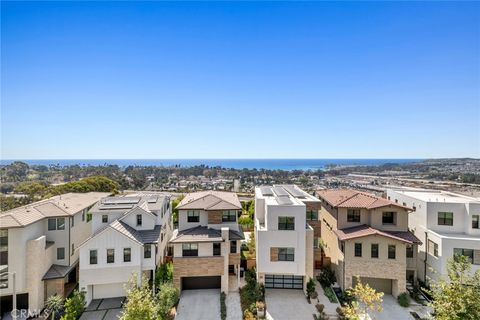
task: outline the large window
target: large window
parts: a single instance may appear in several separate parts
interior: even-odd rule
[[[388,259],[396,259],[396,246],[394,245],[388,245]]]
[[[371,258],[378,258],[379,256],[379,245],[377,244],[371,244]]]
[[[406,247],[406,257],[409,258],[413,258],[414,256],[414,246],[411,244],[407,244]]]
[[[182,244],[182,256],[198,256],[198,244],[196,243],[186,243]]]
[[[382,224],[396,224],[396,212],[383,212],[382,215]]]
[[[221,254],[221,243],[213,243],[213,256],[220,256]]]
[[[348,209],[347,212],[347,222],[360,222],[360,210],[358,209]]]
[[[294,248],[279,248],[278,251],[278,261],[294,261]]]
[[[131,248],[124,248],[123,251],[123,261],[126,262],[131,262]]]
[[[150,244],[146,244],[144,247],[144,258],[147,259],[151,258],[151,246]]]
[[[2,229],[4,230],[0,230],[0,289],[3,289],[8,287],[8,280],[9,276],[8,271],[8,229]]]
[[[306,219],[312,221],[318,221],[318,210],[307,210],[306,213],[307,214]]]
[[[453,212],[438,212],[438,225],[454,226],[453,225]]]
[[[142,226],[142,214],[137,214],[136,217],[136,225],[138,226]]]
[[[362,244],[360,243],[355,243],[354,246],[354,253],[355,257],[362,257]]]
[[[113,249],[107,249],[107,263],[114,263],[115,257],[115,250]]]
[[[97,264],[98,260],[97,261],[98,254],[97,250],[90,250],[89,255],[90,260],[90,264]]]
[[[65,218],[49,218],[48,221],[48,229],[49,231],[60,230],[65,230]]]
[[[222,222],[236,222],[237,215],[237,211],[235,210],[225,210],[227,211],[223,211],[222,216]]]
[[[278,230],[294,230],[295,228],[295,218],[293,217],[278,217]]]
[[[467,257],[469,262],[472,263],[474,263],[474,250],[472,249],[454,248],[454,255],[457,256],[465,256]],[[475,263],[478,264],[480,263],[480,262]]]
[[[59,248],[57,248],[57,260],[64,260],[65,258],[65,248],[63,247]]]
[[[480,216],[478,215],[472,215],[472,228],[475,229],[479,229],[479,223],[480,219],[479,218]]]
[[[427,249],[428,253],[433,256],[438,257],[438,244],[432,241],[433,240],[428,240]]]
[[[195,210],[188,210],[187,213],[187,221],[190,222],[199,222],[200,212]]]

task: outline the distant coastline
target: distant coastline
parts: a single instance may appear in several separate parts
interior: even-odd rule
[[[349,166],[358,165],[380,165],[388,163],[402,164],[419,162],[424,159],[61,159],[23,160],[20,159],[16,160],[0,160],[0,165],[6,165],[16,161],[21,161],[30,165],[63,166],[75,165],[88,166],[119,165],[119,167],[136,166],[153,166],[170,167],[174,166],[189,167],[203,165],[211,167],[215,167],[219,166],[224,168],[243,169],[254,169],[281,170],[322,170],[329,165]]]

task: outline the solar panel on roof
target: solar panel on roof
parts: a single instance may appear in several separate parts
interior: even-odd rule
[[[283,205],[288,205],[293,204],[293,203],[289,197],[276,197],[276,200],[278,204]]]
[[[284,186],[284,190],[285,188],[289,193],[295,197],[305,197],[304,193],[300,190],[293,186]]]
[[[288,197],[289,195],[283,187],[274,187],[273,190],[275,194],[279,197]]]
[[[260,188],[261,192],[263,196],[273,196],[273,193],[271,187],[263,186],[261,187]]]
[[[108,205],[103,204],[99,206],[99,210],[107,210],[128,209],[132,209],[134,205],[135,204],[106,204]]]
[[[155,197],[150,197],[147,202],[150,203],[156,203],[158,199],[158,196],[153,196]]]
[[[133,198],[127,197],[125,198],[112,198],[110,199],[108,198],[103,201],[104,204],[135,204],[139,202],[140,200],[140,198]]]

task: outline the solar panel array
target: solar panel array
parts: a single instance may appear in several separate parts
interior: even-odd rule
[[[158,199],[158,196],[154,196],[150,197],[147,201],[149,203],[156,203]]]
[[[261,192],[263,196],[273,196],[272,188],[270,187],[265,186],[261,186],[260,189]]]
[[[288,197],[289,195],[287,191],[282,187],[274,187],[273,190],[276,195],[276,196],[281,197]]]
[[[279,205],[288,205],[293,204],[293,203],[289,197],[285,197],[283,196],[281,197],[276,197],[276,200]]]
[[[140,197],[120,197],[116,198],[108,198],[104,199],[102,203],[105,204],[136,204],[140,201]]]
[[[303,192],[295,187],[290,185],[286,185],[288,186],[284,186],[284,189],[288,191],[289,193],[295,197],[300,198],[304,198],[305,196]]]
[[[115,209],[113,210],[122,209],[132,209],[134,206],[134,204],[102,204],[99,206],[99,210],[108,210]]]

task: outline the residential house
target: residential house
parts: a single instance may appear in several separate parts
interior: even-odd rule
[[[332,267],[335,272],[338,284],[344,290],[356,285],[357,279],[367,283],[375,289],[394,296],[406,291],[406,279],[416,280],[416,263],[417,245],[422,243],[408,229],[409,214],[412,210],[406,206],[392,202],[369,193],[348,189],[337,189],[335,190],[323,190],[317,191],[317,196],[322,200],[321,219],[322,238],[325,243],[324,249],[326,256],[330,257]]]
[[[12,272],[15,272],[15,284],[17,296],[17,309],[30,309],[32,313],[39,312],[43,309],[47,298],[55,294],[66,297],[78,283],[78,264],[79,256],[76,247],[91,235],[91,227],[92,223],[89,218],[89,209],[102,198],[106,197],[110,193],[94,192],[88,193],[68,193],[0,213],[0,295],[2,312],[10,311],[12,307],[12,297],[13,291]]]
[[[313,269],[314,265],[313,258],[314,230],[307,222],[306,215],[306,204],[298,198],[302,196],[296,187],[272,186],[255,187],[255,231],[257,274],[257,280],[268,288],[306,289],[306,284],[313,275]]]
[[[480,199],[443,191],[420,189],[399,188],[387,190],[387,195],[390,200],[414,209],[414,213],[410,214],[409,227],[423,243],[419,248],[418,261],[418,276],[421,281],[427,282],[431,279],[437,279],[441,276],[447,277],[447,263],[455,254],[467,256],[473,265],[473,271],[480,270]]]
[[[126,285],[134,274],[138,285],[144,276],[150,281],[154,280],[156,267],[164,261],[164,257],[167,253],[167,244],[172,232],[172,225],[170,203],[170,197],[159,193],[143,193],[104,198],[91,209],[92,219],[92,235],[79,246],[80,266],[80,289],[86,292],[86,300],[88,304],[93,299],[120,297],[126,295]]]
[[[178,205],[178,229],[174,230],[170,243],[173,249],[173,277],[174,283],[180,290],[211,288],[219,288],[225,293],[238,289],[240,270],[240,241],[244,239],[243,232],[238,224],[238,217],[241,212],[242,207],[235,193],[215,191],[203,191],[187,194]]]

